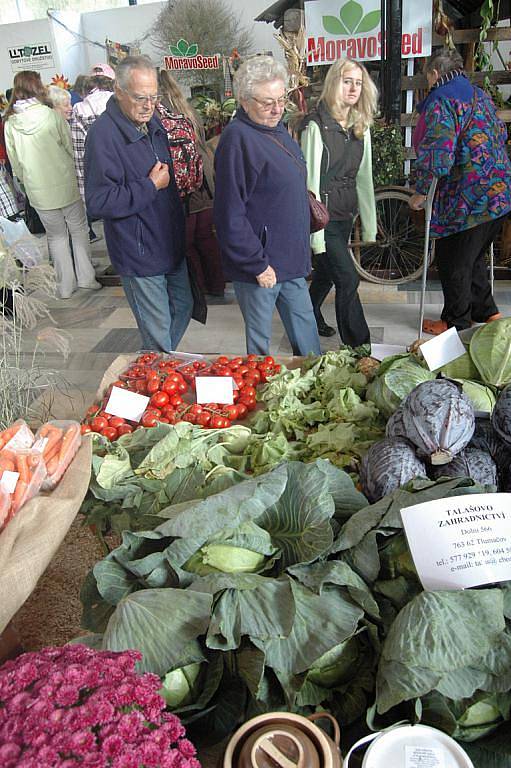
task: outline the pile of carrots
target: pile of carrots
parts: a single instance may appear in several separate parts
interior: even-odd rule
[[[72,422],[67,426],[61,427],[55,424],[48,422],[39,429],[37,435],[37,439],[45,437],[47,441],[42,453],[43,458],[45,463],[49,480],[54,484],[58,481],[70,463],[74,456],[80,443],[81,435],[80,424]]]
[[[8,428],[0,432],[0,531],[25,503],[41,490],[51,490],[56,486],[78,450],[81,440],[80,425],[76,422],[47,422],[40,428],[35,436],[24,421],[19,420]],[[17,473],[13,476],[3,475],[6,473]]]

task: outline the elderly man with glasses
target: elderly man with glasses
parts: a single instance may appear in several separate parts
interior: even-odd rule
[[[115,94],[107,103],[106,108],[90,128],[85,148],[85,193],[87,208],[90,216],[104,219],[105,236],[111,262],[121,278],[125,293],[141,333],[143,348],[168,352],[177,348],[191,318],[193,302],[185,257],[185,217],[174,178],[165,129],[154,115],[155,105],[158,100],[156,70],[147,56],[125,57],[116,70]]]

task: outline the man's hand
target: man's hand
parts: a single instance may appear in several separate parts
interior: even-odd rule
[[[273,288],[277,281],[276,276],[274,269],[270,265],[262,273],[257,276],[257,280],[260,287],[265,288]]]
[[[426,202],[427,196],[415,193],[409,198],[408,203],[409,207],[413,210],[420,210],[424,208]]]
[[[155,186],[157,190],[166,188],[170,182],[170,177],[168,165],[159,161],[157,161],[149,173],[149,177]]]

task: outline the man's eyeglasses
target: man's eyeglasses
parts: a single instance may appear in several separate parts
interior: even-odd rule
[[[154,105],[160,100],[161,96],[160,94],[152,95],[143,95],[145,96],[130,93],[128,90],[124,90],[128,95],[136,104],[141,105],[148,103]]]
[[[278,99],[269,99],[261,100],[254,97],[249,97],[258,104],[263,111],[270,111],[274,105],[278,108],[284,108],[288,100],[287,96],[283,96]]]

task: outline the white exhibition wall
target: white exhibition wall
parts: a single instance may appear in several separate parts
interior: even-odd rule
[[[143,53],[149,55],[156,64],[160,63],[162,56],[154,47],[148,33],[165,2],[156,2],[80,14],[72,11],[51,11],[53,19],[47,18],[31,21],[0,25],[0,92],[11,87],[15,72],[20,69],[36,69],[40,71],[44,83],[49,83],[56,74],[62,74],[72,83],[78,74],[86,73],[94,63],[107,60],[104,45],[106,37],[121,44],[138,45]],[[282,50],[273,37],[275,30],[272,25],[254,22],[254,18],[268,6],[268,0],[252,0],[239,4],[236,8],[252,35],[254,52],[271,51],[282,59]],[[31,46],[30,56],[18,57],[15,48]]]

